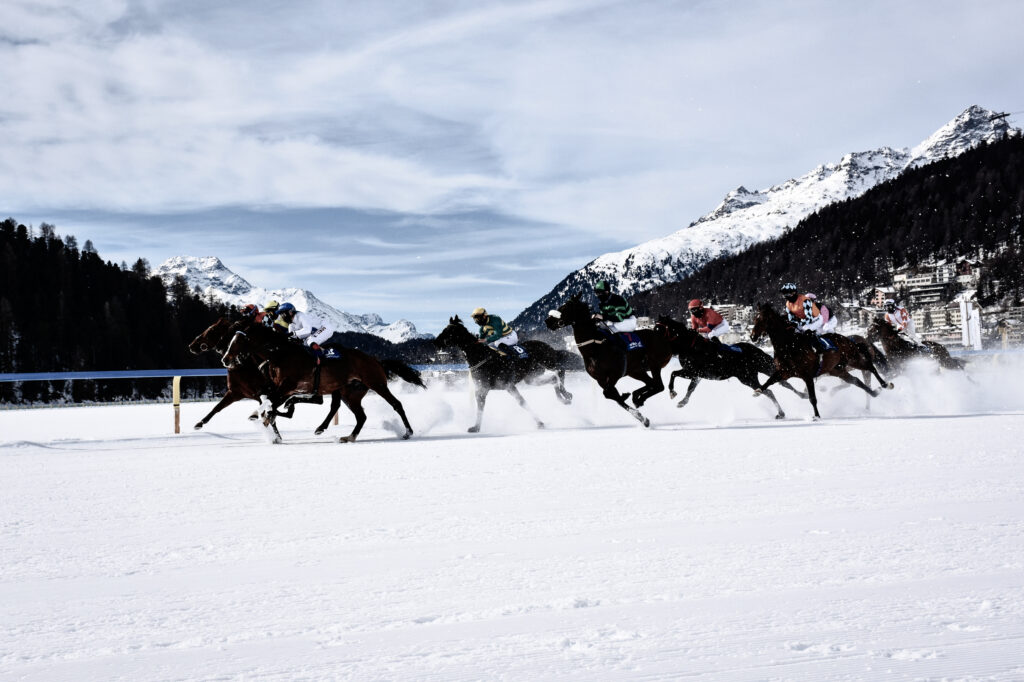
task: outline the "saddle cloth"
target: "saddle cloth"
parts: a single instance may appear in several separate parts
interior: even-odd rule
[[[526,349],[519,345],[513,345],[509,346],[504,346],[511,351],[511,355],[517,359],[521,360],[526,359],[530,357]]]
[[[619,332],[619,336],[625,344],[627,351],[631,351],[643,349],[644,345],[639,335],[634,332]]]

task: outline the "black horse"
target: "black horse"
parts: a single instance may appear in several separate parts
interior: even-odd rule
[[[756,390],[760,389],[759,373],[770,377],[775,372],[775,362],[772,356],[750,343],[740,343],[730,347],[710,341],[685,324],[661,315],[656,324],[655,329],[665,335],[679,359],[681,368],[671,373],[669,383],[669,395],[675,399],[674,380],[678,377],[691,379],[684,398],[676,405],[681,408],[687,404],[698,383],[703,379],[720,380],[736,378],[745,385]],[[784,419],[785,413],[769,388],[762,393],[771,400],[777,409],[776,419]],[[779,383],[803,398],[808,397],[784,380]]]
[[[465,326],[457,314],[435,339],[434,344],[439,348],[460,348],[470,366],[470,374],[474,382],[477,407],[476,423],[467,430],[474,433],[480,430],[484,406],[488,392],[492,390],[505,390],[516,399],[517,403],[531,414],[540,429],[544,424],[529,408],[515,385],[521,382],[536,385],[553,384],[556,395],[563,404],[570,404],[573,395],[566,389],[564,383],[566,370],[576,364],[576,357],[566,351],[557,350],[540,341],[524,341],[519,345],[527,351],[528,357],[520,359],[504,352],[499,352],[482,343]],[[546,374],[550,370],[555,374]]]
[[[666,338],[653,330],[640,330],[636,332],[644,344],[644,349],[629,351],[609,335],[602,332],[592,317],[592,310],[577,294],[557,309],[550,311],[545,325],[552,330],[568,326],[573,328],[575,341],[583,357],[586,370],[600,385],[606,398],[615,402],[645,426],[649,426],[649,420],[634,407],[627,405],[625,401],[629,394],[620,394],[614,386],[625,375],[642,382],[644,386],[631,393],[634,406],[639,407],[650,397],[664,390],[661,371],[672,357],[672,351]]]
[[[965,367],[964,361],[951,357],[948,351],[943,345],[930,341],[924,341],[922,347],[903,337],[889,324],[880,318],[876,318],[868,329],[867,338],[874,342],[880,342],[887,356],[896,369],[901,369],[907,361],[920,358],[935,360],[942,369],[963,371]]]
[[[837,377],[864,390],[874,398],[881,392],[873,390],[863,382],[849,374],[848,369],[869,370],[885,388],[894,388],[878,372],[871,358],[871,352],[868,345],[838,334],[828,334],[824,336],[831,344],[831,349],[825,350],[821,347],[819,337],[811,333],[796,333],[794,325],[767,303],[762,303],[755,317],[750,337],[755,342],[767,333],[774,347],[776,370],[762,386],[762,391],[778,381],[796,376],[801,378],[807,387],[808,397],[812,405],[815,419],[820,419],[814,384],[815,378],[826,374]]]

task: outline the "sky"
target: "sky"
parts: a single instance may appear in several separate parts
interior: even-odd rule
[[[115,262],[146,258],[154,266],[173,255],[214,256],[258,287],[304,287],[341,310],[412,320],[424,332],[437,333],[450,316],[481,305],[509,319],[592,258],[685,228],[738,186],[764,189],[855,151],[915,145],[972,104],[1002,111],[1024,110],[1024,3],[1017,0],[862,2],[613,0],[361,2],[326,0],[136,0],[4,0],[0,13],[0,211],[28,224],[51,223]]]

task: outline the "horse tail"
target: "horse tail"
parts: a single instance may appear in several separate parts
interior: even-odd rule
[[[397,377],[405,381],[424,388],[426,387],[422,380],[420,372],[412,367],[398,360],[388,359],[379,361],[389,379]]]

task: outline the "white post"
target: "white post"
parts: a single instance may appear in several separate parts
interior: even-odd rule
[[[180,390],[181,376],[174,376],[172,380],[172,396],[174,412],[174,434],[180,434]]]

